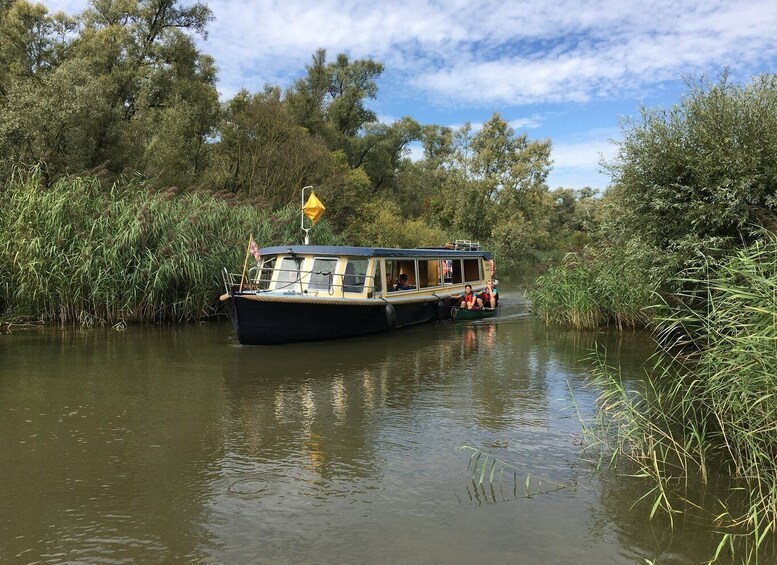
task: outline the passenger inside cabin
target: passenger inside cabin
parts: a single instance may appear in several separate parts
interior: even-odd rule
[[[399,281],[396,286],[396,290],[409,290],[417,288],[413,285],[408,284],[408,275],[404,273],[399,275]]]
[[[473,293],[472,287],[469,283],[465,287],[465,291],[463,295],[459,295],[461,298],[460,309],[478,310],[483,308],[483,301]]]

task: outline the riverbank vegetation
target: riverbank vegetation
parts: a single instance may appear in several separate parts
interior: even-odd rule
[[[14,318],[64,324],[114,324],[120,322],[197,320],[216,313],[219,292],[223,292],[219,274],[223,266],[241,267],[247,243],[246,234],[253,233],[257,240],[280,243],[295,235],[300,222],[296,208],[289,206],[274,213],[236,203],[228,194],[212,195],[201,192],[179,194],[176,190],[148,191],[131,179],[121,179],[104,187],[96,176],[64,178],[42,188],[40,171],[12,178],[0,198],[0,273],[0,308]],[[324,221],[317,229],[317,240],[324,244],[340,242]]]
[[[201,290],[190,290],[191,276],[172,274],[174,268],[217,271],[227,261],[232,266],[250,232],[263,233],[263,223],[298,203],[301,187],[312,184],[327,208],[326,225],[340,240],[355,245],[430,246],[457,239],[479,240],[497,253],[502,274],[518,265],[534,265],[587,242],[585,223],[598,203],[593,190],[549,189],[546,180],[551,164],[549,139],[532,140],[495,114],[478,128],[468,123],[457,129],[404,118],[382,124],[368,105],[377,95],[383,63],[339,54],[332,59],[320,48],[288,89],[268,83],[256,91],[243,90],[222,101],[216,91],[217,70],[211,57],[199,49],[194,38],[205,35],[212,15],[206,5],[175,0],[131,0],[119,3],[93,0],[83,13],[71,16],[22,0],[0,3],[0,195],[11,204],[0,209],[0,222],[9,233],[5,252],[20,256],[0,268],[4,293],[0,317],[39,315],[41,319],[72,322],[116,319],[121,311],[133,320],[189,319],[211,311]],[[103,257],[102,250],[64,250],[62,240],[87,234],[90,245],[111,247],[115,230],[131,229],[131,207],[159,209],[149,230],[171,235],[167,238],[129,239],[127,249],[115,249],[115,260]],[[30,215],[42,224],[69,260],[58,263],[53,255],[35,255],[53,240],[42,230],[33,236],[21,229],[16,214]],[[177,226],[173,213],[204,218],[207,225]],[[155,278],[153,304],[142,304],[140,295],[150,289],[143,277]],[[110,284],[134,288],[134,298],[107,289]],[[85,198],[80,214],[63,210]],[[260,246],[279,242],[270,238],[256,237]],[[184,252],[194,245],[198,264]],[[313,242],[329,237],[315,229]],[[199,227],[212,235],[207,236],[194,233]],[[302,236],[289,232],[287,242]],[[124,223],[112,224],[117,213]]]
[[[532,291],[535,308],[549,322],[584,327],[650,327],[660,348],[646,375],[647,386],[636,391],[626,387],[620,372],[601,361],[592,383],[604,391],[598,399],[599,415],[592,442],[638,466],[635,475],[651,479],[651,516],[661,507],[672,517],[689,498],[688,483],[707,483],[711,477],[731,477],[738,492],[711,507],[693,499],[690,505],[708,513],[723,534],[716,558],[733,554],[745,561],[756,561],[764,546],[772,543],[777,527],[777,408],[773,392],[777,387],[777,237],[777,76],[760,76],[744,85],[733,84],[725,74],[716,83],[705,79],[688,85],[686,96],[672,109],[644,109],[639,118],[624,123],[620,151],[609,167],[615,183],[602,199],[597,226],[586,249],[568,256],[540,277]]]
[[[592,446],[623,457],[636,467],[635,475],[651,479],[652,489],[646,496],[652,506],[651,517],[660,507],[672,518],[682,506],[705,516],[722,534],[715,558],[757,562],[764,550],[774,551],[774,534],[777,529],[777,411],[777,288],[777,236],[767,233],[760,240],[722,260],[713,256],[685,273],[678,283],[687,287],[672,306],[667,305],[656,327],[659,352],[646,376],[647,385],[636,391],[625,387],[619,370],[603,361],[594,374],[592,384],[604,391],[598,399],[599,412],[591,431]],[[705,504],[700,500],[689,500],[688,483],[706,486],[717,482],[722,476],[732,489],[727,498]]]

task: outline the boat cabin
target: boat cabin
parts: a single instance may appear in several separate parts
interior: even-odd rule
[[[465,252],[452,250],[422,249],[404,250],[398,249],[310,246],[265,248],[261,250],[262,263],[248,271],[247,284],[243,286],[244,291],[290,295],[321,296],[348,298],[368,298],[385,297],[399,293],[422,293],[437,292],[468,283],[475,285],[483,283],[488,269],[488,256],[482,252]],[[401,275],[406,275],[405,289],[398,289]]]
[[[490,253],[478,250],[442,249],[402,249],[304,245],[271,247],[260,250],[261,262],[245,274],[232,276],[225,268],[223,274],[226,293],[220,299],[229,304],[229,310],[240,344],[262,345],[331,339],[375,333],[451,317],[452,297],[462,294],[467,283],[477,290],[484,289],[491,257]]]

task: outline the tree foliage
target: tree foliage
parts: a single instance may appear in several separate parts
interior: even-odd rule
[[[121,2],[93,0],[88,9],[74,20],[61,14],[50,16],[44,7],[17,0],[5,6],[6,16],[0,26],[0,77],[2,97],[0,105],[0,175],[7,178],[13,166],[20,163],[42,163],[50,176],[80,172],[104,164],[116,174],[130,167],[163,184],[192,184],[207,164],[204,143],[215,127],[219,102],[215,88],[215,68],[211,58],[198,52],[191,33],[203,34],[212,14],[203,3],[183,6],[176,0],[128,0]]]
[[[492,242],[504,266],[541,259],[566,240],[571,222],[585,230],[569,210],[578,200],[553,197],[545,184],[550,165],[550,141],[531,141],[495,113],[479,130],[467,125],[457,130],[404,117],[382,124],[369,104],[376,99],[384,64],[368,58],[358,60],[341,52],[329,61],[325,49],[317,50],[299,78],[287,90],[271,83],[255,93],[243,89],[229,99],[218,101],[214,60],[197,47],[194,36],[205,36],[212,14],[204,3],[181,0],[91,0],[85,12],[72,17],[23,0],[0,0],[0,183],[6,184],[17,167],[36,167],[44,186],[55,187],[59,178],[97,173],[106,185],[129,174],[143,183],[129,186],[164,191],[167,187],[232,195],[249,205],[273,211],[297,202],[302,186],[313,185],[327,206],[329,224],[355,244],[438,245],[448,238],[478,239],[486,245]],[[421,146],[424,155],[411,158],[411,149]]]
[[[618,220],[628,237],[636,237],[659,255],[672,257],[664,276],[668,276],[692,264],[701,252],[722,251],[749,244],[758,238],[760,227],[776,227],[774,218],[777,211],[777,76],[764,74],[745,85],[733,84],[724,73],[716,83],[706,79],[688,83],[687,92],[679,103],[669,109],[643,109],[638,119],[623,123],[624,135],[617,158],[608,165],[618,189]]]

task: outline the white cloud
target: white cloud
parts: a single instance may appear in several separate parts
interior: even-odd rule
[[[611,141],[618,138],[620,134],[618,129],[603,128],[588,131],[566,140],[554,141],[551,152],[551,157],[554,162],[552,171],[548,179],[548,184],[552,189],[560,186],[579,189],[587,186],[603,189],[610,183],[609,175],[602,172],[600,163],[603,159],[609,162],[615,155],[618,147]]]
[[[220,69],[220,89],[227,97],[242,87],[255,90],[267,82],[286,85],[302,73],[316,47],[324,47],[332,54],[345,51],[353,57],[373,57],[385,63],[396,88],[415,89],[409,96],[449,104],[527,104],[551,102],[575,102],[614,97],[685,74],[770,63],[777,53],[777,36],[772,32],[777,16],[777,3],[772,0],[718,0],[631,2],[614,0],[592,3],[567,0],[531,4],[490,0],[480,2],[419,0],[389,2],[362,0],[220,0],[209,3],[215,17],[203,49],[214,56]],[[75,0],[50,0],[49,8],[76,11],[86,2]]]

